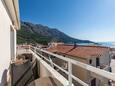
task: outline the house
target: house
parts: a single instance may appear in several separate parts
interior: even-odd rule
[[[5,85],[8,78],[7,74],[8,74],[8,71],[9,65],[11,61],[11,60],[15,59],[16,55],[16,29],[17,31],[20,27],[19,14],[18,4],[18,0],[0,0],[0,41],[1,39],[0,44],[0,82],[2,86],[4,86]],[[7,75],[7,78],[4,77],[6,77]]]
[[[111,71],[110,64],[111,59],[110,54],[110,49],[108,47],[98,46],[92,46],[88,45],[90,46],[80,45],[72,45],[61,44],[54,46],[47,49],[48,51],[64,56],[65,58],[69,58],[85,63],[98,68],[108,71]],[[90,72],[83,69],[77,66],[73,65],[72,66],[72,73],[79,78],[90,85],[91,86],[102,86],[104,85],[98,77],[96,78],[94,78],[93,74],[90,74]],[[64,66],[66,70],[67,67],[67,63],[62,61],[63,60],[57,59],[52,57],[52,59],[55,63],[64,68]],[[108,86],[109,86],[108,80],[105,80],[105,83],[108,83]],[[77,83],[78,86],[80,86],[82,85],[78,85],[78,84],[76,81],[75,84]]]
[[[109,49],[111,50],[111,55],[114,60],[115,58],[115,48],[113,48]]]

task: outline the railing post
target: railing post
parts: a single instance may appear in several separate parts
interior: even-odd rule
[[[38,48],[34,47],[34,53],[36,53],[36,49]]]
[[[69,73],[68,78],[69,82],[69,86],[72,86],[72,76],[71,78],[72,72],[72,66],[71,62],[68,62],[68,71]]]
[[[29,52],[31,50],[31,46],[29,45],[28,44],[29,48]]]
[[[53,62],[51,58],[51,56],[49,56],[50,63],[53,68],[54,68]]]

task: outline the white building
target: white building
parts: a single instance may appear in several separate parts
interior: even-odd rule
[[[13,60],[16,56],[16,30],[20,28],[19,16],[18,1],[19,0],[0,0],[0,83],[3,83],[4,80],[3,75],[4,77],[7,73],[7,69],[9,68],[9,65],[11,61],[12,58]]]
[[[91,46],[81,45],[69,45],[63,44],[60,44],[53,46],[47,49],[47,50],[57,54],[60,55],[64,56],[66,58],[70,58],[83,63],[90,65],[94,67],[96,67],[110,72],[111,70],[110,64],[111,60],[110,49],[109,47],[98,46],[94,46],[90,45]],[[73,69],[72,72],[76,77],[78,77],[85,82],[91,86],[104,86],[104,85],[106,81],[107,86],[109,86],[109,80],[104,80],[104,78],[102,83],[101,80],[101,79],[93,74],[89,74],[91,73],[89,71],[75,65],[73,65],[72,68]],[[53,62],[54,62],[64,68],[67,69],[68,67],[67,68],[68,63],[63,61],[64,60],[57,59],[53,57],[52,56]],[[81,86],[83,85],[79,85],[78,83],[75,83],[75,85]]]

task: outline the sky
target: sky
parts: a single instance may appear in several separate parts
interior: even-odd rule
[[[115,41],[115,0],[19,0],[20,2],[20,16],[21,20],[30,22],[38,24],[42,24],[48,26],[52,28],[56,28],[70,36],[76,38],[80,39],[89,40],[97,42]]]

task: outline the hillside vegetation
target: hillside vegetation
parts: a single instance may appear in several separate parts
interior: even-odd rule
[[[57,29],[53,28],[49,28],[48,26],[44,26],[40,24],[34,24],[27,22],[21,22],[21,29],[17,31],[17,38],[18,38],[17,42],[18,44],[27,43],[38,43],[47,45],[46,44],[53,41],[54,42],[58,42],[71,43],[75,43],[73,42],[80,43],[91,43],[91,41],[85,40],[76,39],[69,36],[62,32]]]

